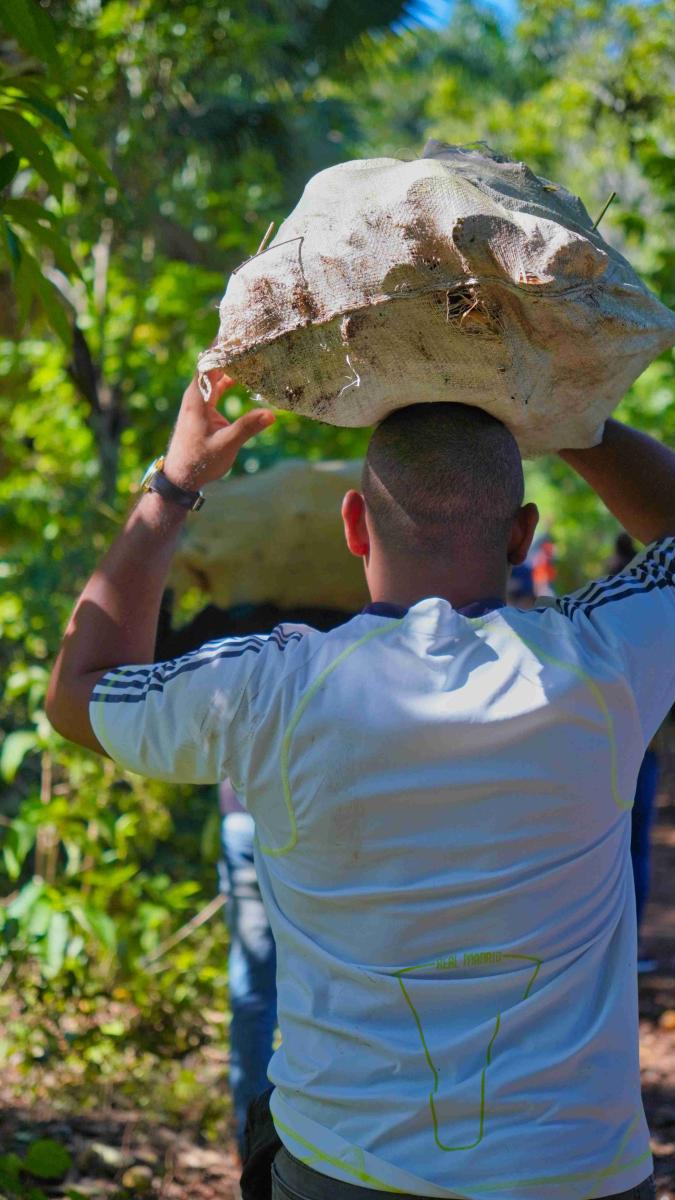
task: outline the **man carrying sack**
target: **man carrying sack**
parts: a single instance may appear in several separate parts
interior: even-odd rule
[[[213,373],[208,405],[194,381],[186,391],[167,458],[78,600],[51,680],[47,715],[64,736],[148,777],[209,785],[229,776],[257,823],[257,872],[278,949],[278,1012],[283,1041],[270,1066],[272,1116],[282,1145],[272,1167],[272,1195],[289,1200],[357,1199],[384,1190],[409,1196],[571,1200],[653,1196],[651,1156],[639,1084],[635,910],[629,858],[631,804],[643,751],[675,698],[675,455],[648,437],[610,419],[598,446],[561,452],[631,535],[649,545],[620,575],[591,583],[547,609],[522,612],[505,606],[509,567],[523,563],[537,523],[536,507],[523,502],[522,460],[511,432],[481,409],[448,403],[414,405],[387,416],[371,438],[360,491],[348,491],[342,509],[348,549],[363,559],[371,602],[361,614],[328,633],[282,624],[268,636],[218,640],[170,662],[152,665],[157,612],[178,533],[201,485],[226,474],[244,442],[274,418],[257,410],[228,425],[215,406],[231,380]]]
[[[349,1200],[387,1190],[406,1196],[570,1200],[653,1195],[649,1141],[640,1095],[637,1028],[635,908],[630,868],[630,810],[644,750],[675,698],[675,454],[608,417],[623,392],[675,335],[675,319],[599,233],[578,197],[489,150],[428,144],[420,160],[379,159],[340,164],[316,175],[274,238],[232,275],[220,308],[220,331],[185,395],[169,452],[147,472],[144,495],[76,606],[51,682],[47,712],[63,734],[146,776],[198,784],[230,779],[256,822],[256,868],[277,947],[278,1017],[283,1040],[269,1067],[273,1092],[251,1107],[243,1187],[246,1200]],[[274,418],[261,409],[229,425],[215,407],[230,381],[228,370],[266,401],[341,426],[375,425],[359,491],[350,488],[341,507],[349,551],[363,560],[371,604],[330,633],[284,623],[265,636],[218,640],[168,662],[151,665],[160,598],[185,511],[202,506],[201,485],[225,475],[245,441]],[[505,607],[509,569],[524,562],[537,523],[536,507],[523,502],[522,454],[558,452],[589,482],[627,531],[649,545],[620,575],[596,582],[546,608],[523,612]]]

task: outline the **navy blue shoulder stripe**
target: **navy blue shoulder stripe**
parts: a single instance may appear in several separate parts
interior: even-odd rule
[[[243,638],[214,639],[204,644],[196,649],[163,664],[156,664],[155,667],[168,665],[177,667],[196,660],[208,661],[216,653],[230,649],[236,652],[251,649],[262,648],[267,641],[273,641],[281,647],[294,638],[298,640],[303,636],[299,631],[293,630],[286,634],[280,629],[274,629],[270,635],[253,635]],[[140,666],[130,666],[119,669],[119,677],[130,681],[135,677],[146,678],[149,667]]]
[[[653,582],[646,586],[627,588],[622,592],[615,593],[601,597],[592,603],[575,607],[563,615],[573,618],[580,610],[587,616],[593,611],[608,604],[627,599],[632,596],[643,595],[656,590],[662,590],[674,586],[666,578]]]
[[[591,583],[579,592],[562,598],[561,604],[573,605],[577,607],[592,603],[601,596],[608,595],[615,591],[620,591],[629,579],[637,581],[644,579],[646,583],[646,573],[634,573],[623,572],[617,575],[604,577]]]
[[[563,597],[560,603],[577,606],[592,602],[597,598],[613,591],[620,591],[629,580],[641,580],[645,582],[659,578],[663,570],[668,570],[668,546],[662,542],[654,544],[645,550],[633,566],[621,573],[590,582],[585,587],[569,596]],[[671,551],[675,549],[675,544]]]
[[[137,689],[146,687],[150,681],[163,684],[187,670],[191,671],[215,661],[228,658],[237,658],[242,656],[248,651],[258,654],[263,647],[256,645],[252,645],[240,650],[230,649],[204,656],[197,660],[182,663],[178,660],[172,660],[146,668],[136,679],[127,677],[108,681],[105,687],[114,688]]]
[[[597,608],[638,595],[675,586],[675,540],[667,539],[672,545],[657,543],[648,548],[642,557],[630,569],[617,575],[591,583],[577,593],[560,599],[556,606],[563,615],[571,619],[580,611],[588,615]]]
[[[175,658],[167,661],[176,666],[192,661],[199,657],[204,656],[222,647],[229,645],[236,649],[245,649],[249,647],[262,646],[267,639],[261,635],[253,635],[246,638],[228,639],[214,639],[193,650]],[[119,675],[127,679],[140,674],[144,676],[147,672],[148,667],[140,666],[130,666],[119,669]]]
[[[162,692],[166,683],[180,675],[228,658],[238,658],[250,652],[258,655],[267,642],[271,642],[282,653],[291,642],[302,640],[303,634],[295,629],[287,635],[276,629],[268,637],[237,644],[231,639],[205,645],[215,648],[219,644],[223,649],[205,654],[203,647],[195,654],[143,669],[129,668],[135,672],[136,678],[131,678],[123,672],[124,677],[108,681],[102,688],[95,687],[91,700],[110,703],[137,703],[143,701],[150,692]]]
[[[303,635],[299,630],[292,630],[287,633],[280,627],[276,627],[270,635],[250,635],[246,637],[213,639],[199,647],[170,661],[174,665],[178,666],[210,653],[221,648],[231,647],[235,649],[240,647],[244,649],[257,646],[261,647],[269,640],[273,640],[278,643],[287,642],[292,639],[300,639]],[[137,666],[131,666],[120,669],[119,676],[125,678],[131,678],[140,674],[144,675],[145,668]]]

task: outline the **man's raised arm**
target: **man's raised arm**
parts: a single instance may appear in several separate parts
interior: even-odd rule
[[[629,534],[647,544],[664,536],[675,535],[675,452],[649,436],[610,418],[606,423],[602,442],[597,446],[585,450],[567,449],[560,451],[560,456],[586,480]]]
[[[86,585],[74,609],[50,680],[46,706],[47,716],[57,730],[72,741],[103,753],[89,720],[89,704],[93,688],[103,674],[115,667],[152,662],[160,603],[176,542],[187,510],[153,492],[145,493],[122,531]],[[229,472],[243,443],[274,421],[272,412],[252,409],[230,425],[214,406],[232,380],[225,376],[213,380],[209,403],[203,401],[195,378],[184,395],[171,444],[164,465],[164,475],[175,487],[191,492]]]

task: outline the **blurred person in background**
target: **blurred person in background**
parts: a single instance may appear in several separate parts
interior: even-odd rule
[[[535,540],[527,560],[532,572],[534,592],[537,598],[555,596],[554,582],[557,574],[555,563],[555,543],[550,531],[546,531]]]
[[[241,803],[230,782],[226,780],[219,786],[219,798],[222,817],[221,832],[220,890],[227,898],[227,921],[230,934],[229,965],[229,987],[232,1018],[230,1026],[230,1087],[232,1092],[238,1149],[243,1158],[246,1117],[250,1103],[268,1087],[267,1069],[272,1053],[277,1020],[276,973],[276,948],[261,896],[254,860],[255,827],[253,819]]]
[[[534,589],[533,570],[526,562],[512,568],[507,587],[507,600],[509,604],[522,610],[528,610],[534,607],[536,598]]]

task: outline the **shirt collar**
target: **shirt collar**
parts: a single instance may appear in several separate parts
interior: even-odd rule
[[[470,618],[480,617],[491,611],[505,607],[505,601],[500,598],[488,598],[478,600],[455,610],[461,615]],[[367,614],[400,619],[408,613],[409,608],[383,601],[381,602],[371,602],[362,611]]]

